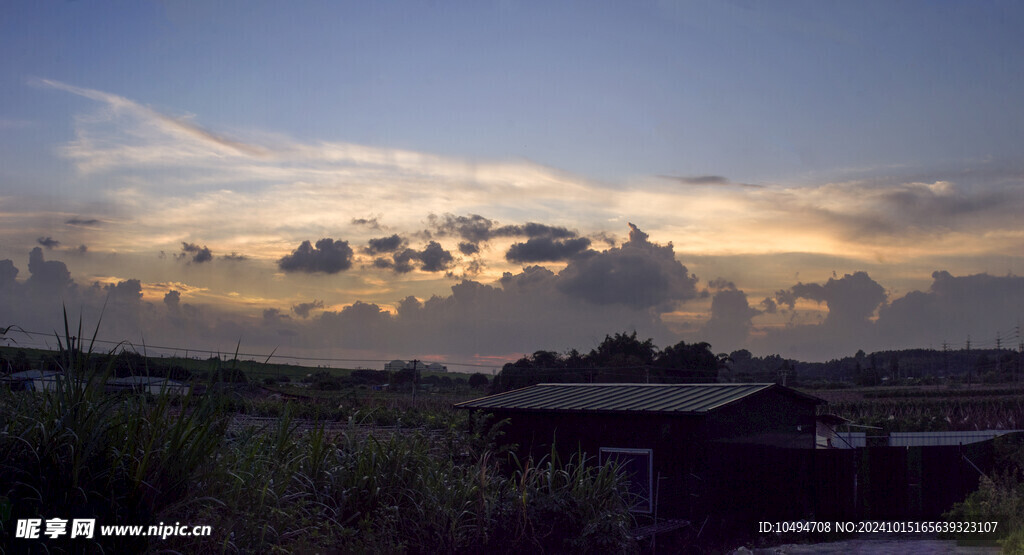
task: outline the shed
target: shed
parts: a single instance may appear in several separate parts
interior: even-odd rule
[[[486,411],[510,422],[503,430],[508,441],[517,445],[521,453],[539,457],[551,452],[553,444],[565,461],[578,449],[601,462],[615,458],[631,472],[631,490],[636,496],[635,511],[654,512],[657,504],[660,515],[692,518],[735,504],[736,496],[743,497],[751,513],[770,517],[769,507],[789,515],[809,492],[794,492],[792,485],[813,472],[817,406],[826,401],[773,383],[651,384],[603,384],[541,384],[456,404],[457,409]],[[750,496],[752,481],[759,495]]]

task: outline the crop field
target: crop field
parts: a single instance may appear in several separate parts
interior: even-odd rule
[[[377,375],[364,370],[315,369],[221,358],[152,361],[132,353],[96,355],[77,349],[16,355],[6,348],[1,355],[58,368],[63,374],[55,391],[0,391],[0,544],[34,550],[29,541],[13,538],[14,523],[21,519],[92,518],[99,524],[148,525],[173,522],[210,527],[210,536],[58,538],[44,542],[48,551],[307,552],[574,552],[631,553],[640,549],[633,533],[641,522],[627,510],[631,504],[624,477],[613,465],[600,466],[580,452],[566,460],[553,451],[541,460],[519,460],[501,441],[501,424],[451,408],[453,403],[485,395],[487,389],[470,387],[464,376],[423,374],[411,382],[379,387]],[[1018,385],[879,387],[804,390],[829,402],[819,410],[886,431],[965,430],[1024,427],[1024,389]],[[111,393],[103,386],[115,375],[140,369],[167,376],[179,375],[201,391],[190,395]],[[978,494],[983,497],[957,510],[976,516],[991,496],[1003,499],[1018,486],[1006,477]]]
[[[846,418],[855,424],[878,427],[886,431],[902,432],[919,431],[956,431],[1024,428],[1024,388],[1018,384],[992,384],[969,387],[960,385],[954,386],[880,387],[849,389],[804,390],[829,402],[823,406],[818,410]]]
[[[215,393],[173,403],[169,396],[108,395],[91,384],[81,389],[70,379],[55,392],[0,392],[0,483],[7,485],[0,498],[5,509],[1,543],[15,548],[32,540],[13,540],[13,521],[29,518],[95,518],[99,524],[149,524],[176,522],[211,526],[211,537],[57,539],[45,542],[49,551],[146,551],[309,552],[333,549],[345,552],[531,551],[628,552],[635,549],[620,476],[611,466],[598,467],[582,456],[563,461],[556,454],[539,461],[521,461],[497,448],[491,424],[449,412],[425,419],[416,427],[358,426],[359,410],[346,422],[293,418],[285,404],[284,415],[272,417],[246,416],[231,410],[232,400]]]

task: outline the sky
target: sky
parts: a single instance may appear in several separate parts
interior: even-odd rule
[[[537,350],[590,350],[608,334],[636,331],[659,347],[706,340],[717,353],[742,349],[814,362],[849,356],[862,349],[1018,347],[1024,295],[1024,34],[1024,5],[1013,2],[505,2],[6,2],[0,9],[0,311],[0,324],[44,335],[7,332],[8,344],[52,346],[65,309],[104,339],[167,353],[189,349],[301,357],[337,366],[379,367],[392,358],[439,361],[456,370],[488,369]]]

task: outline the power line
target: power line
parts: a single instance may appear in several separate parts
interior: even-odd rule
[[[156,349],[167,351],[180,351],[188,353],[199,353],[218,356],[231,354],[236,356],[255,357],[267,359],[280,359],[321,362],[358,362],[365,363],[369,362],[384,363],[391,362],[392,359],[359,359],[324,357],[310,357],[306,356],[258,353],[247,353],[241,352],[201,349],[186,347],[164,346],[144,343],[140,346],[145,350]],[[452,366],[462,366],[484,368],[494,368],[497,364],[488,365],[484,364],[455,362],[440,360],[435,362]],[[118,346],[127,346],[138,351],[137,346],[129,341],[115,341],[100,339],[94,339],[95,343]],[[31,337],[55,337],[54,333],[47,333],[18,329],[17,331]],[[52,350],[48,343],[44,343],[48,349]]]

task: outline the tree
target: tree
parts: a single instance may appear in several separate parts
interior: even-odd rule
[[[487,387],[491,383],[487,376],[483,374],[478,372],[473,374],[469,377],[468,384],[470,387],[477,388],[483,388]]]
[[[666,348],[658,355],[655,365],[663,370],[664,376],[670,381],[693,382],[711,382],[716,380],[719,367],[719,358],[712,352],[710,344],[703,342],[688,345],[683,340],[675,345]]]

